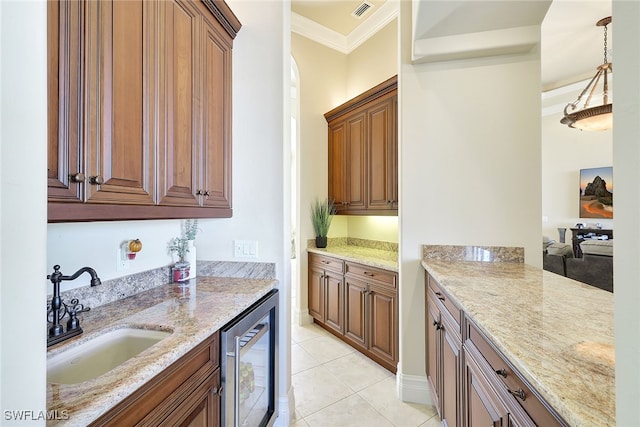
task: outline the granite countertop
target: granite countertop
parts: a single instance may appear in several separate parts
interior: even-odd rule
[[[338,246],[330,246],[323,248],[308,247],[307,252],[317,253],[322,255],[331,256],[348,261],[358,262],[362,264],[395,272],[398,272],[398,252],[386,250],[353,245],[342,245]]]
[[[97,378],[78,384],[47,384],[47,410],[67,414],[68,420],[49,421],[47,425],[67,425],[71,426],[86,425],[99,417],[211,335],[267,293],[278,285],[276,280],[200,277],[191,280],[189,286],[183,287],[172,284],[157,287],[115,302],[104,305],[82,314],[82,325],[84,333],[78,337],[52,347],[48,351],[48,357],[86,341],[105,332],[127,326],[148,329],[157,329],[172,331],[171,335],[113,370]]]
[[[607,426],[615,424],[614,294],[522,263],[504,262],[445,261],[434,259],[426,259],[421,264],[449,292],[451,296],[550,405],[572,426]]]

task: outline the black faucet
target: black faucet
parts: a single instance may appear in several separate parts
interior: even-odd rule
[[[89,267],[84,267],[80,269],[71,276],[66,276],[61,273],[59,265],[54,265],[54,272],[46,277],[53,283],[53,296],[47,308],[47,319],[50,326],[48,333],[47,346],[53,345],[80,334],[83,332],[78,319],[77,314],[91,310],[80,303],[78,299],[72,299],[69,304],[65,303],[60,296],[60,282],[66,280],[74,280],[82,274],[86,272],[90,274],[91,278],[90,286],[99,286],[101,282],[94,269]],[[66,332],[60,321],[68,314],[69,316]]]

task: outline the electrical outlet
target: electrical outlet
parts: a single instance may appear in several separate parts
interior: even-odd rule
[[[241,258],[258,258],[258,242],[251,240],[234,240],[234,257]]]
[[[124,251],[122,246],[119,246],[117,252],[117,264],[116,269],[117,271],[121,271],[129,269],[130,265],[130,261],[127,257],[125,251]]]

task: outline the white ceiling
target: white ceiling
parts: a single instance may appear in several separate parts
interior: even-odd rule
[[[592,77],[596,69],[603,61],[603,29],[595,25],[598,20],[611,14],[611,0],[553,0],[545,13],[548,1],[536,0],[459,1],[451,0],[422,0],[414,4],[415,23],[414,38],[430,41],[432,46],[441,46],[441,41],[452,36],[458,37],[462,32],[475,33],[479,31],[496,30],[504,31],[505,28],[537,25],[542,18],[542,42],[541,49],[543,90],[549,90]],[[292,30],[347,54],[397,15],[398,0],[366,0],[375,5],[359,20],[349,15],[362,2],[358,0],[292,0]],[[613,62],[612,48],[615,21],[608,28],[609,61]],[[515,40],[516,36],[510,33],[502,33],[506,37]]]

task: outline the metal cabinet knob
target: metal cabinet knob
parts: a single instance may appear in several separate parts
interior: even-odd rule
[[[102,185],[104,182],[104,178],[100,175],[96,175],[98,176],[90,176],[89,179],[89,183],[93,185]]]
[[[69,178],[72,183],[81,183],[85,181],[85,175],[82,173],[77,173],[75,174],[71,174],[70,173]]]
[[[521,389],[519,389],[516,391],[509,389],[506,390],[515,397],[521,399],[519,400],[525,401],[526,397],[525,392]]]
[[[505,369],[503,369],[505,368],[494,371],[497,372],[495,373],[505,378],[507,377],[507,373]]]

